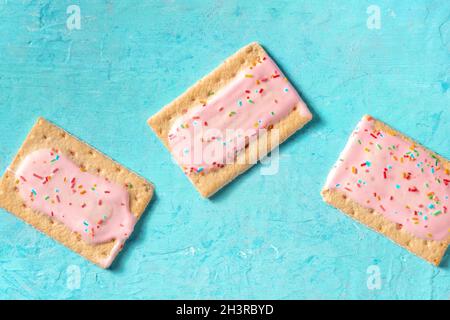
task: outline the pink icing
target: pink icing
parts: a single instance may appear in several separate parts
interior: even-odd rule
[[[174,122],[168,136],[171,152],[178,163],[182,165],[187,173],[198,173],[220,167],[235,160],[237,154],[244,149],[250,138],[254,138],[264,130],[288,116],[293,110],[297,110],[303,117],[312,118],[311,113],[297,92],[270,57],[266,56],[254,66],[246,69],[241,72],[227,85],[219,92],[213,95],[211,99],[193,108]]]
[[[391,221],[397,223],[398,228],[403,228],[419,238],[437,240],[445,240],[450,234],[449,190],[450,178],[449,173],[435,156],[419,146],[411,144],[400,137],[375,129],[373,119],[365,115],[352,134],[343,152],[328,177],[326,184],[326,189],[336,189],[345,194],[351,199],[364,206],[375,210]]]
[[[86,172],[76,165],[70,159],[56,151],[47,149],[42,149],[33,152],[26,156],[15,173],[17,180],[19,192],[27,205],[33,209],[48,215],[67,226],[71,230],[81,235],[82,239],[91,244],[97,244],[107,242],[114,239],[118,240],[112,255],[117,254],[123,243],[133,231],[136,219],[129,209],[129,195],[125,187],[112,182],[104,178]],[[111,261],[105,261],[105,265],[110,265]]]

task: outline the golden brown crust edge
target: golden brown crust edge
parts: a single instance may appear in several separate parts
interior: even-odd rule
[[[391,221],[384,217],[382,213],[364,206],[348,198],[345,194],[334,189],[323,189],[321,194],[325,202],[339,209],[349,216],[392,240],[394,242],[416,255],[438,267],[450,243],[450,239],[443,241],[426,240],[417,237],[405,230],[399,227],[396,223]],[[392,128],[386,124],[376,119],[369,115],[364,115],[367,117],[374,120],[374,125],[375,129],[382,130],[390,134],[398,136],[412,144],[422,147],[428,152],[435,155],[441,162],[446,170],[450,170],[450,162],[446,159]]]
[[[325,189],[321,193],[324,201],[343,212],[352,218],[369,227],[375,231],[385,236],[404,248],[416,255],[437,266],[439,265],[448,247],[448,241],[440,241],[426,240],[418,238],[406,231],[398,228],[397,224],[387,219],[380,213],[372,209],[367,208],[350,199],[340,192],[336,190]]]
[[[62,129],[40,117],[29,133],[14,159],[9,167],[14,172],[23,158],[31,152],[44,148],[56,148],[69,157],[77,164],[89,172],[103,177],[122,185],[127,185],[130,198],[130,209],[137,219],[141,217],[152,197],[154,188],[151,183],[117,163],[92,147],[74,137]],[[80,235],[73,232],[63,224],[56,221],[45,215],[26,207],[16,188],[16,180],[12,172],[6,170],[0,181],[0,206],[52,238],[94,263],[102,267],[109,267],[104,265],[104,261],[110,258],[116,241],[95,245],[91,245],[83,241]]]
[[[257,43],[251,43],[243,48],[227,59],[217,68],[199,81],[177,98],[154,115],[147,120],[149,125],[170,152],[168,140],[168,133],[174,120],[183,115],[186,111],[204,101],[210,96],[229,83],[242,70],[255,64],[261,56],[267,55],[264,49]],[[258,154],[257,160],[264,157],[267,153],[280,144],[310,121],[311,117],[302,116],[299,112],[291,112],[288,117],[274,125],[272,129],[268,131],[267,142],[267,147],[259,148],[260,141],[260,137],[250,144],[239,158],[244,157],[249,160],[252,154]],[[224,168],[204,174],[205,173],[187,176],[203,197],[210,197],[238,176],[253,166],[254,162],[245,164],[241,161],[231,164],[227,164]],[[278,137],[273,134],[278,129]],[[277,141],[277,138],[279,142],[272,145],[272,141]],[[260,152],[263,150],[267,150],[267,152]]]

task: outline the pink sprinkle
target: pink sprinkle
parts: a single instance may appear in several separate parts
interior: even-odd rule
[[[37,178],[42,180],[44,178],[40,176],[34,173],[33,172],[33,176]]]

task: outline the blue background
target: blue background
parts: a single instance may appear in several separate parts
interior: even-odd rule
[[[448,252],[440,269],[430,265],[323,203],[319,193],[328,172],[358,120],[366,113],[382,119],[445,157],[450,158],[450,1],[229,1],[99,1],[0,0],[0,169],[6,168],[38,116],[44,116],[150,180],[156,187],[156,197],[126,247],[110,270],[105,271],[93,265],[4,211],[0,211],[0,298],[369,298],[450,298],[450,258]],[[315,119],[280,148],[280,169],[278,175],[262,176],[259,164],[209,200],[202,199],[146,124],[146,119],[241,47],[252,41],[259,41],[280,65],[308,103]],[[81,30],[68,30],[66,9],[72,3],[81,7]],[[371,30],[366,27],[367,6],[377,4],[381,10],[381,30]],[[382,282],[380,291],[367,288],[367,268],[372,265],[379,266]],[[80,268],[80,288],[73,287],[73,268]]]

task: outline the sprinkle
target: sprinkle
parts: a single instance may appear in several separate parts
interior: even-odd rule
[[[414,186],[407,189],[409,190],[407,191],[412,192],[419,192],[419,191],[416,186]]]
[[[231,117],[237,114],[235,113],[237,112],[231,111],[233,112],[230,112],[228,116]]]
[[[101,198],[98,202],[98,205],[101,206],[102,205],[102,201]]]
[[[284,92],[288,92],[289,91],[288,88],[284,88]]]
[[[435,155],[431,154],[431,156],[434,160],[435,158],[435,165],[437,166],[439,162],[439,160]]]
[[[60,198],[57,194],[56,196],[57,202],[60,203]]]
[[[443,211],[439,210],[435,212],[434,211],[433,215],[436,216],[440,215],[442,212]]]
[[[246,74],[245,77],[248,78],[253,78],[253,75],[251,74]]]
[[[51,160],[50,162],[53,163],[58,160],[59,160],[60,156],[59,158],[59,155],[56,155],[56,158]]]
[[[400,185],[398,183],[396,186],[397,189],[400,189]]]
[[[107,190],[103,192],[106,194],[109,194],[111,192]]]
[[[33,188],[32,187],[31,191],[36,197],[37,193],[35,189]]]
[[[357,174],[358,172],[356,168],[354,167],[352,167],[352,172],[353,174]]]
[[[42,180],[43,178],[43,177],[38,175],[34,173],[33,172],[33,176],[37,178]]]
[[[24,178],[26,177],[20,176],[20,177],[24,182],[28,181]],[[445,183],[445,180],[444,181]]]

